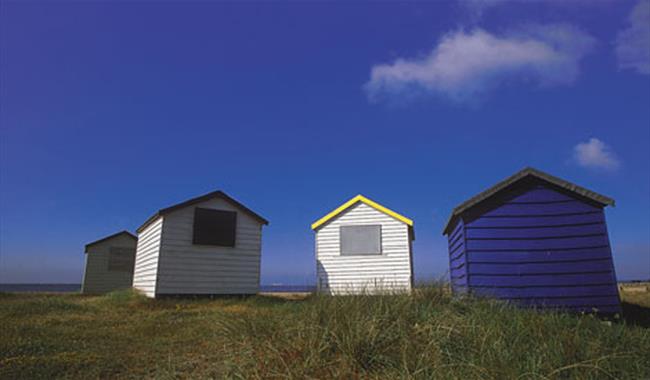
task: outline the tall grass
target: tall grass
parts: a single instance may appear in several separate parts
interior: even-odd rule
[[[647,325],[630,325],[624,320],[608,322],[593,316],[516,309],[505,304],[486,300],[452,298],[439,285],[418,289],[413,295],[361,296],[312,296],[300,302],[260,296],[246,298],[149,300],[131,292],[119,292],[100,297],[31,295],[0,297],[0,378],[143,378],[347,378],[497,379],[516,378],[551,379],[650,378],[650,330]]]
[[[246,318],[224,318],[219,321],[218,336],[234,347],[227,359],[233,364],[231,374],[241,377],[287,376],[293,378],[317,377],[323,378],[360,376],[382,378],[517,378],[521,376],[533,378],[575,377],[580,378],[627,377],[631,374],[649,377],[650,337],[647,330],[631,331],[623,324],[610,325],[592,316],[578,316],[559,313],[542,313],[530,310],[519,310],[500,303],[469,299],[453,300],[438,288],[421,289],[412,296],[380,296],[314,297],[294,313],[258,313]]]

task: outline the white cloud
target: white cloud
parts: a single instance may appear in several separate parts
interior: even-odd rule
[[[641,0],[634,8],[628,18],[629,24],[628,28],[619,33],[616,42],[616,51],[618,59],[619,68],[624,69],[632,69],[644,74],[650,75],[650,0]]]
[[[421,93],[431,93],[446,96],[458,102],[469,101],[495,87],[512,80],[534,83],[541,86],[565,85],[573,83],[579,74],[579,60],[595,46],[595,41],[591,36],[572,26],[564,24],[552,25],[529,25],[501,36],[494,35],[480,28],[469,31],[456,31],[443,36],[436,47],[424,57],[410,59],[400,58],[392,63],[375,65],[371,70],[370,80],[364,86],[371,101],[379,100],[383,97],[406,96]]]
[[[579,166],[590,168],[610,170],[615,170],[619,168],[620,162],[609,146],[597,138],[592,138],[585,142],[578,143],[574,148],[574,159]]]

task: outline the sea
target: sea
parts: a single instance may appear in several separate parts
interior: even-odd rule
[[[9,292],[13,293],[20,292],[49,292],[66,293],[79,292],[81,289],[81,284],[0,284],[0,292]],[[316,286],[312,285],[301,285],[279,284],[271,284],[267,285],[260,285],[260,292],[285,292],[289,293],[296,292],[310,292],[315,291]]]

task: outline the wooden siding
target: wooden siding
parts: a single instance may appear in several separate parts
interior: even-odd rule
[[[412,274],[409,230],[409,226],[363,203],[359,203],[322,226],[316,232],[317,284],[320,292],[333,294],[395,292],[410,291],[412,282]],[[381,225],[381,255],[369,255],[341,256],[340,251],[340,228],[344,225]]]
[[[160,252],[162,231],[163,227],[163,217],[159,217],[157,220],[150,224],[138,234],[138,239],[133,280],[133,287],[142,292],[149,297],[155,297],[156,291]]]
[[[262,223],[222,199],[212,199],[174,211],[164,216],[160,262],[158,269],[158,278],[156,294],[255,294],[259,290]],[[209,246],[192,244],[194,210],[198,207],[238,212],[234,247]]]
[[[549,308],[563,308],[580,311],[620,312],[620,305],[606,224],[603,209],[545,185],[539,184],[515,195],[490,200],[477,212],[463,215],[465,244],[464,248],[465,258],[457,261],[464,263],[467,271],[467,285],[474,294],[494,297],[525,305]],[[460,246],[450,236],[450,250],[452,257],[457,256],[451,249]]]
[[[450,283],[453,291],[459,293],[463,293],[467,291],[468,282],[467,273],[467,259],[465,249],[466,244],[465,237],[464,222],[460,218],[452,229],[451,232],[448,236],[450,271],[449,270],[450,279]]]
[[[86,254],[86,263],[82,287],[82,293],[87,294],[100,294],[112,291],[131,287],[133,277],[133,273],[129,271],[108,271],[109,255],[111,247],[117,247],[131,249],[135,254],[136,243],[134,239],[126,235],[119,235],[110,239],[89,247]]]

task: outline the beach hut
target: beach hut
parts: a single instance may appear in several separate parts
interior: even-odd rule
[[[259,291],[262,227],[269,222],[220,190],[215,191],[157,211],[139,228],[133,286],[150,298],[162,295],[182,295],[255,294]]]
[[[413,221],[361,195],[357,195],[310,226],[315,232],[315,244],[317,267],[317,287],[319,291],[328,294],[366,294],[405,292],[412,290],[413,280],[412,261]]]
[[[453,211],[443,232],[448,238],[451,282],[453,291],[457,293],[469,292],[477,295],[494,297],[529,306],[609,313],[618,313],[621,309],[604,212],[604,207],[615,203],[612,199],[532,168],[526,168],[456,207]]]
[[[137,237],[127,231],[122,231],[117,233],[89,243],[85,247],[85,256],[86,261],[81,292],[87,294],[99,294],[108,292],[119,289],[130,288],[132,284],[133,277],[134,261]]]

